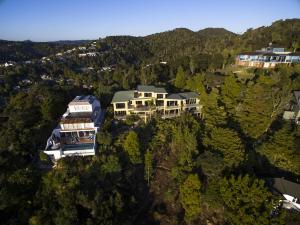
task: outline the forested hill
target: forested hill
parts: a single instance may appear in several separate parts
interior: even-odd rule
[[[143,37],[121,36],[112,36],[84,43],[57,42],[45,43],[0,41],[0,64],[12,60],[17,61],[9,66],[0,66],[0,205],[1,225],[21,224],[38,225],[89,225],[93,224],[128,225],[241,225],[300,225],[300,214],[293,211],[280,210],[279,197],[272,194],[265,184],[269,177],[281,177],[300,183],[300,126],[291,121],[283,120],[284,111],[296,108],[294,90],[300,90],[300,63],[289,65],[279,65],[273,69],[246,68],[232,65],[237,51],[256,50],[272,42],[291,51],[300,50],[300,19],[274,22],[271,26],[251,29],[241,35],[219,28],[209,28],[195,32],[182,28]],[[95,95],[105,111],[105,118],[94,140],[97,154],[92,157],[64,157],[54,166],[42,151],[51,133],[57,126],[70,101],[79,95]],[[134,116],[122,121],[115,120],[111,100],[118,90],[134,90],[138,84],[165,87],[168,93],[198,92],[201,108],[201,116],[184,113],[178,117],[163,119],[156,115],[146,123]],[[154,102],[150,101],[148,105],[151,110]]]
[[[10,61],[14,61],[18,62],[19,61],[37,59],[54,54],[60,51],[66,50],[78,45],[87,43],[87,41],[65,41],[47,42],[43,42],[21,41],[12,41],[0,40],[0,62]]]
[[[116,50],[120,50],[125,57],[121,59],[131,63],[139,63],[143,61],[163,60],[168,61],[185,60],[184,57],[196,57],[200,54],[214,55],[218,54],[230,61],[237,52],[247,50],[255,50],[266,46],[271,42],[276,45],[280,45],[292,51],[296,50],[300,51],[300,19],[288,19],[274,22],[271,26],[256,28],[258,29],[249,29],[241,35],[229,31],[223,28],[208,28],[201,30],[195,32],[185,28],[179,28],[166,32],[158,33],[143,37],[121,36],[111,36],[97,40],[100,50],[111,51]],[[69,49],[77,45],[81,45],[85,43],[81,41],[77,42],[49,42],[39,43],[26,41],[22,42],[0,41],[0,61],[7,60],[15,60],[13,61],[27,60],[31,58],[37,58],[56,53],[60,51]],[[124,58],[129,56],[129,59]]]

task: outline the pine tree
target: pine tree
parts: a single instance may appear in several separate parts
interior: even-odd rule
[[[176,77],[175,80],[175,84],[174,84],[176,87],[181,89],[185,87],[186,83],[186,77],[185,72],[182,67],[183,66],[180,66],[177,71]]]
[[[124,149],[127,153],[130,161],[134,164],[138,164],[142,162],[140,150],[138,137],[136,133],[134,131],[130,131],[127,136],[124,145]]]
[[[190,174],[184,182],[180,186],[180,192],[179,196],[181,204],[185,211],[185,219],[187,223],[189,223],[199,216],[200,212],[201,212],[200,197],[200,193],[201,183],[199,179],[197,174]]]
[[[152,152],[148,149],[145,154],[144,156],[145,172],[145,180],[147,181],[148,185],[150,184],[150,180],[152,176],[153,172],[153,157]]]

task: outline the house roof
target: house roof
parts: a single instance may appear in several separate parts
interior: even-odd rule
[[[136,91],[131,90],[129,91],[119,91],[114,94],[112,101],[112,103],[121,102],[125,102],[130,100],[134,98],[134,92]]]
[[[272,188],[279,192],[279,193],[283,194],[287,194],[294,197],[299,199],[300,197],[300,184],[296,183],[286,180],[283,178],[274,178],[270,179],[270,180]]]
[[[78,105],[87,104],[91,104],[95,101],[93,100],[96,100],[96,97],[91,95],[86,95],[88,96],[77,96],[68,104],[71,105]]]
[[[297,104],[300,105],[300,91],[294,91],[294,93],[296,100]]]
[[[138,85],[137,87],[137,91],[142,92],[147,92],[162,93],[166,93],[168,92],[164,89],[166,88],[157,87],[150,85]]]
[[[184,92],[180,93],[174,93],[167,96],[167,99],[186,99],[195,98],[200,97],[198,96],[200,95],[195,92]]]

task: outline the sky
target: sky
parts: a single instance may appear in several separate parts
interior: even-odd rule
[[[0,39],[11,40],[21,40],[44,41],[95,39],[113,35],[127,35],[142,36],[183,27],[196,31],[209,27],[222,27],[236,33],[240,33],[244,32],[249,28],[256,28],[262,26],[269,26],[275,21],[280,19],[295,18],[300,18],[300,0],[253,0],[249,1],[237,0],[0,0]]]

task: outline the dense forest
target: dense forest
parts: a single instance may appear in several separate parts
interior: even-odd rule
[[[248,30],[241,36],[220,28],[209,28],[196,32],[181,28],[144,37],[116,36],[92,41],[45,43],[0,41],[0,62],[15,61],[15,66],[0,67],[0,206],[1,224],[59,225],[76,224],[159,224],[163,225],[184,224],[241,224],[245,225],[278,224],[296,225],[300,223],[299,213],[282,209],[272,213],[279,201],[279,196],[273,195],[265,184],[266,179],[273,177],[283,177],[299,183],[300,175],[300,129],[293,123],[282,119],[283,112],[293,100],[293,90],[300,90],[300,64],[281,66],[269,70],[238,67],[234,65],[235,56],[239,52],[259,49],[272,43],[293,52],[300,52],[300,18],[274,22],[271,26]],[[104,122],[97,136],[97,155],[93,157],[67,157],[58,161],[55,169],[42,151],[51,132],[69,103],[76,95],[94,94],[107,110]],[[164,120],[157,117],[146,123],[129,117],[126,121],[115,121],[110,103],[115,91],[135,88],[137,84],[151,84],[164,87],[169,91],[197,91],[203,108],[201,117],[195,117],[187,113],[177,118]],[[79,53],[96,52],[96,56],[79,57]],[[74,48],[72,52],[64,53]]]

